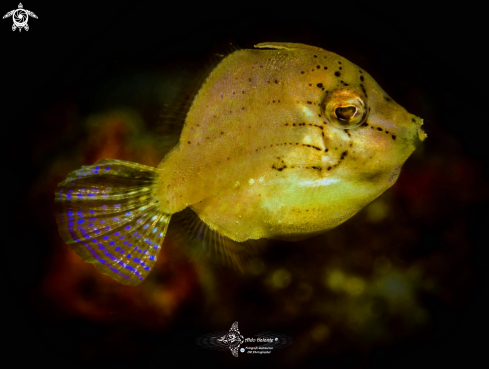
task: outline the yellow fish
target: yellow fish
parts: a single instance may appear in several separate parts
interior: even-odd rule
[[[125,284],[136,285],[148,275],[158,255],[172,214],[190,207],[207,226],[223,237],[238,242],[265,238],[293,240],[303,238],[334,228],[352,216],[394,184],[400,172],[401,166],[426,137],[421,128],[422,120],[395,103],[365,71],[337,54],[312,46],[290,43],[260,43],[253,49],[239,50],[224,58],[210,74],[195,97],[187,114],[178,145],[165,156],[157,168],[111,159],[106,159],[72,172],[56,190],[57,218],[60,234],[85,261],[94,263],[102,272]]]

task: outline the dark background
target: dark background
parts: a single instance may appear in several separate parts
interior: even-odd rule
[[[483,90],[488,68],[482,65],[482,53],[485,48],[481,15],[467,2],[455,9],[443,4],[434,10],[412,2],[387,6],[342,2],[300,2],[287,6],[231,2],[225,8],[210,4],[159,4],[123,1],[113,5],[86,2],[50,4],[24,1],[24,8],[33,11],[40,19],[29,19],[30,31],[11,31],[12,19],[2,19],[0,33],[2,49],[3,185],[7,208],[2,221],[2,269],[5,273],[3,303],[9,312],[4,315],[4,337],[9,341],[5,353],[21,363],[93,366],[104,365],[160,367],[175,359],[181,365],[248,365],[317,366],[342,368],[429,365],[474,365],[482,357],[484,334],[481,326],[486,317],[482,302],[484,228],[487,223],[487,100]],[[368,71],[393,98],[412,113],[424,118],[428,137],[418,154],[409,159],[397,184],[385,196],[390,210],[388,219],[372,223],[372,212],[363,212],[324,238],[301,244],[275,244],[262,259],[270,270],[271,288],[261,286],[262,279],[218,266],[202,271],[205,259],[189,262],[169,245],[177,261],[166,265],[171,272],[155,277],[144,289],[127,290],[102,278],[69,255],[57,232],[52,210],[52,191],[68,172],[96,158],[101,149],[90,144],[94,133],[82,124],[89,115],[121,105],[138,111],[145,123],[138,134],[160,132],[156,126],[162,113],[153,88],[160,88],[155,76],[173,78],[181,66],[183,87],[199,78],[198,70],[207,68],[216,49],[226,54],[228,41],[246,49],[265,41],[302,42],[334,51]],[[374,257],[387,255],[401,272],[414,265],[435,287],[416,290],[416,301],[429,316],[419,329],[410,330],[409,309],[383,317],[387,333],[382,340],[371,339],[367,331],[348,329],[334,308],[325,319],[310,309],[316,300],[345,308],[347,301],[331,293],[311,297],[294,313],[280,311],[282,304],[289,304],[297,273],[316,273],[314,261],[334,254],[341,261],[358,252],[367,276],[373,264],[360,242],[370,237],[381,245],[372,248]],[[261,330],[272,330],[291,336],[295,342],[288,348],[265,357],[233,357],[228,353],[202,349],[194,341],[200,335],[227,329],[238,319],[242,335],[249,337]],[[168,292],[166,301],[175,302],[164,315],[148,296],[159,289]],[[284,264],[294,281],[273,287],[273,268],[280,271]],[[130,151],[117,151],[118,158],[142,162],[135,143]],[[124,130],[112,139],[133,145]],[[358,261],[345,264],[361,276],[362,263]],[[4,14],[18,6],[13,2],[2,5]],[[79,268],[84,271],[75,276],[67,271]],[[202,282],[210,274],[217,282]],[[304,280],[314,281],[314,275],[305,275]],[[151,164],[155,153],[146,156]],[[163,144],[155,142],[156,152]]]

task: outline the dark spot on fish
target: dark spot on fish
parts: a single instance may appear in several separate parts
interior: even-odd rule
[[[319,69],[320,69],[320,65],[317,65],[316,68]]]
[[[240,108],[243,110],[245,110],[245,107]]]
[[[278,84],[278,80],[273,81],[276,83],[274,84]]]
[[[312,86],[312,84],[310,83],[307,85]]]
[[[338,70],[336,73],[335,71],[335,76],[339,77],[340,76],[340,72]]]
[[[188,140],[188,144],[191,144],[190,140],[189,142]]]
[[[242,90],[242,94],[245,94],[245,92],[246,91]]]
[[[384,95],[384,99],[389,102],[392,100],[388,97]]]
[[[363,82],[364,81],[364,77],[362,76],[360,76],[360,80]]]
[[[339,64],[342,64],[341,61],[338,61]]]
[[[230,160],[230,157],[227,157],[227,160]]]
[[[293,123],[293,126],[296,126],[296,123]]]
[[[342,67],[339,67],[339,70],[342,70]]]
[[[383,129],[379,127],[377,127],[378,132],[379,131],[383,131]]]
[[[391,136],[394,141],[396,138],[396,137],[397,136],[393,135]]]
[[[251,78],[247,79],[251,82]]]
[[[386,134],[389,134],[389,131],[385,131]]]
[[[415,118],[412,118],[412,122],[415,123],[416,122]]]
[[[328,152],[330,150],[327,148],[323,151]]]
[[[317,58],[316,54],[315,56],[314,54],[314,58]]]
[[[318,83],[317,86],[317,87],[322,88],[323,88],[323,84],[322,83]]]
[[[344,151],[341,156],[340,160],[342,160],[347,156],[348,152],[349,151]]]
[[[274,103],[275,103],[275,100],[271,101]]]
[[[360,73],[363,73],[362,70],[359,70]]]
[[[304,74],[306,72],[302,71],[301,70],[301,74]]]
[[[223,133],[225,132],[221,131],[221,135],[225,134]]]
[[[326,66],[322,69],[327,70],[329,68]]]
[[[319,117],[321,117],[321,114],[318,114]]]
[[[311,101],[307,101],[307,104],[312,104],[312,102]]]
[[[368,125],[366,122],[362,124],[361,127],[367,127]]]
[[[351,135],[348,130],[349,129],[344,129],[344,132],[348,134],[349,137],[351,137]]]
[[[263,68],[263,65],[260,65],[260,68]]]
[[[328,171],[331,170],[332,167],[330,165],[327,169]]]

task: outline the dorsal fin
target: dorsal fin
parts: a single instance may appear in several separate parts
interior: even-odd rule
[[[303,44],[299,43],[276,42],[275,42],[263,42],[265,43],[260,43],[253,46],[256,48],[261,48],[282,49],[308,49],[318,51],[325,51],[324,49],[317,47]]]
[[[204,56],[204,60],[196,63],[200,65],[191,62],[179,61],[178,68],[178,73],[171,73],[170,77],[173,81],[168,84],[169,90],[164,91],[164,100],[160,112],[158,134],[163,139],[162,143],[165,148],[165,153],[177,143],[187,115],[195,97],[214,68],[227,56],[240,49],[233,40],[227,40],[224,42],[214,43],[209,56]]]

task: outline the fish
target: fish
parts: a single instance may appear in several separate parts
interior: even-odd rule
[[[421,128],[423,120],[407,111],[390,97],[366,71],[337,54],[318,47],[295,43],[268,42],[255,45],[253,49],[238,49],[222,59],[210,73],[196,94],[187,113],[178,144],[168,152],[157,167],[113,159],[105,159],[71,172],[55,191],[55,214],[60,236],[85,261],[93,264],[103,273],[124,284],[136,285],[144,280],[154,266],[173,215],[186,209],[193,211],[204,224],[221,238],[241,245],[251,240],[272,239],[293,241],[313,236],[336,227],[357,213],[396,182],[403,164],[427,136]]]

